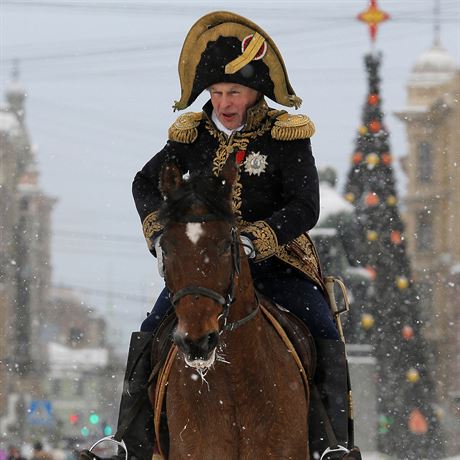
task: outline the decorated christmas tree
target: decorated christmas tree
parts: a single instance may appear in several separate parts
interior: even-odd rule
[[[389,139],[389,133],[385,125],[381,99],[379,69],[382,55],[373,52],[365,56],[365,66],[368,76],[369,91],[363,107],[362,124],[359,128],[345,190],[345,198],[354,205],[356,219],[360,228],[349,240],[349,250],[353,253],[357,263],[366,268],[374,280],[375,295],[362,311],[361,325],[374,349],[377,360],[378,428],[378,450],[403,459],[441,458],[443,444],[435,401],[434,385],[429,370],[429,351],[423,337],[417,292],[411,277],[410,263],[406,250],[403,224],[400,216]],[[377,20],[389,17],[378,9],[374,0],[368,10],[358,17],[371,25],[371,38],[375,39]]]

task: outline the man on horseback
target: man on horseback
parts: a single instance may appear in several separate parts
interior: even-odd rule
[[[330,421],[325,424],[314,405],[311,417],[310,446],[313,458],[319,458],[329,446],[328,439],[330,425],[339,445],[347,447],[349,440],[349,414],[347,374],[344,345],[340,338],[331,313],[317,255],[307,232],[316,224],[319,216],[319,193],[318,178],[310,141],[315,129],[311,120],[305,115],[291,115],[284,111],[268,107],[265,97],[283,106],[299,108],[301,101],[290,84],[282,57],[274,42],[260,27],[243,17],[227,12],[216,12],[204,16],[193,25],[185,40],[179,62],[181,97],[174,105],[174,109],[182,110],[190,106],[203,91],[208,90],[211,97],[200,112],[188,112],[180,116],[170,128],[167,144],[137,174],[133,183],[133,194],[149,249],[158,260],[161,271],[162,253],[160,244],[163,227],[158,218],[158,211],[163,199],[159,186],[160,171],[165,162],[173,160],[184,174],[219,175],[227,161],[238,164],[238,174],[233,190],[233,207],[246,253],[249,258],[254,285],[260,293],[293,313],[306,323],[315,340],[317,355],[317,371],[315,377],[322,405]],[[124,437],[131,459],[150,459],[153,451],[152,415],[148,402],[133,412],[136,392],[144,392],[150,369],[149,354],[143,353],[157,328],[172,306],[166,287],[159,297],[151,313],[142,324],[140,333],[133,335],[128,360],[127,377],[121,403],[119,424],[123,425]],[[343,458],[342,452],[325,458]],[[86,452],[84,458],[95,458],[93,454]]]

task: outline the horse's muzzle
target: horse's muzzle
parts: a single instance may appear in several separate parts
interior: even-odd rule
[[[216,348],[218,344],[219,338],[218,332],[213,332],[209,333],[197,340],[190,340],[185,334],[175,331],[173,335],[173,340],[178,347],[184,354],[188,362],[199,361],[208,361]]]

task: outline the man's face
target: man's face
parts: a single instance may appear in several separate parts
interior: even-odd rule
[[[259,96],[259,92],[243,85],[231,83],[219,83],[212,85],[209,89],[213,108],[220,122],[228,129],[236,129],[245,123],[246,119],[246,111],[255,104]]]

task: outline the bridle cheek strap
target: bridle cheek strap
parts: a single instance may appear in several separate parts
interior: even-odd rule
[[[224,296],[211,289],[199,286],[187,286],[174,293],[170,292],[171,303],[175,307],[180,300],[186,296],[193,296],[197,297],[201,296],[209,298],[222,306],[223,312],[220,317],[223,321],[223,326],[222,331],[231,331],[237,328],[253,318],[259,312],[259,302],[257,298],[257,307],[246,316],[240,320],[229,323],[227,323],[231,305],[235,299],[235,280],[240,273],[241,262],[240,257],[240,251],[237,227],[232,227],[231,232],[231,242],[232,270],[230,275],[229,286],[226,295]]]

